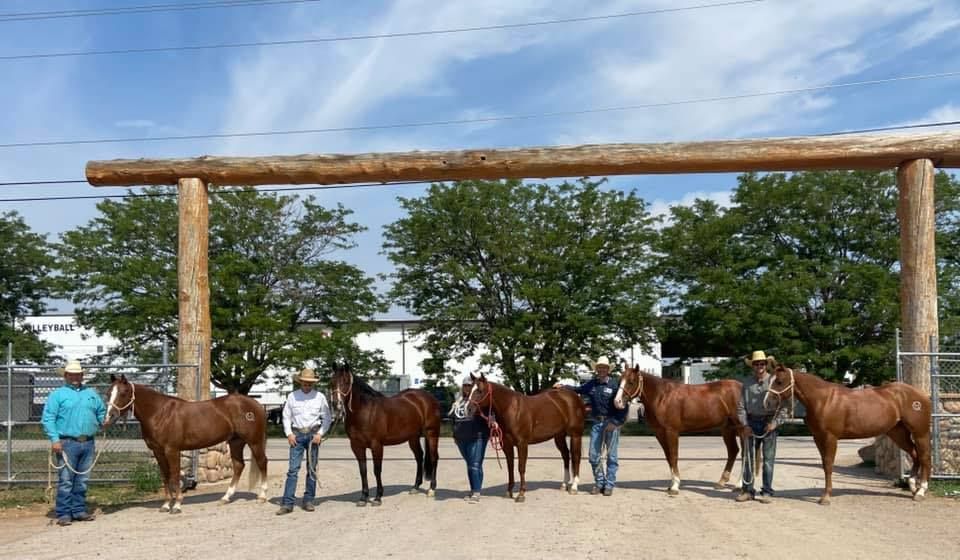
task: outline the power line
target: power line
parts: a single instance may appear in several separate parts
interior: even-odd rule
[[[0,22],[15,21],[25,21],[118,15],[165,12],[177,12],[219,8],[251,7],[290,4],[297,4],[318,2],[324,0],[216,0],[216,1],[145,5],[79,10],[67,10],[45,11],[13,13],[0,14]]]
[[[15,60],[90,56],[208,50],[274,46],[286,46],[380,39],[413,37],[523,28],[597,21],[723,7],[760,3],[766,0],[739,0],[726,2],[602,15],[548,20],[510,24],[453,28],[432,30],[319,38],[233,43],[221,43],[197,45],[137,48],[41,53],[0,56],[0,60]]]
[[[947,121],[868,128],[813,134],[809,136],[821,137],[869,133],[873,132],[938,127],[960,125],[960,120]],[[334,185],[320,185],[308,187],[276,188],[258,188],[257,191],[274,192],[322,190],[333,189],[402,185],[427,184],[423,181],[399,181],[396,182],[362,183]],[[23,202],[95,199],[140,197],[155,196],[172,196],[172,194],[162,194],[88,195],[39,197],[0,199],[0,203],[13,202]],[[89,183],[84,179],[76,180],[55,180],[33,181],[0,182],[0,187],[7,186],[20,186]]]
[[[111,138],[0,143],[0,148],[38,147],[168,141],[281,136],[351,132],[430,127],[540,119],[636,110],[774,96],[910,81],[960,76],[960,70],[940,73],[907,76],[797,88],[781,90],[699,98],[601,108],[516,115],[402,123],[309,129],[219,133],[146,137]]]

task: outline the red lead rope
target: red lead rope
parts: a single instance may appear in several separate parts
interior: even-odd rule
[[[502,469],[502,465],[500,459],[500,452],[503,448],[502,437],[503,437],[502,430],[497,422],[492,419],[492,392],[488,391],[488,395],[490,399],[490,403],[488,409],[488,415],[483,413],[482,409],[479,411],[481,416],[486,420],[490,431],[490,445],[494,449],[497,458],[498,466]]]

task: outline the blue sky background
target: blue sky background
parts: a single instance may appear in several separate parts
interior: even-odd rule
[[[341,127],[567,111],[749,93],[960,70],[960,4],[954,0],[769,0],[762,2],[662,14],[516,29],[306,45],[48,59],[0,60],[0,143]],[[438,127],[276,137],[15,148],[0,148],[0,181],[82,179],[85,162],[94,159],[382,151],[787,136],[960,118],[959,78],[951,77],[807,93],[555,118]],[[477,2],[412,0],[351,2],[329,0],[296,4],[0,23],[0,56],[51,52],[312,38],[494,25],[705,4],[711,0],[576,1],[494,0]],[[357,238],[360,246],[343,256],[372,274],[390,271],[390,264],[380,254],[382,226],[400,217],[395,195],[417,196],[423,186],[399,186],[314,193],[325,204],[344,203],[370,231]],[[658,213],[698,197],[726,201],[736,178],[731,175],[615,177],[610,188],[636,188]],[[95,217],[95,200],[0,203],[0,211],[17,210],[32,228],[53,238]],[[0,14],[168,3],[151,0],[111,1],[2,1]],[[123,190],[66,185],[58,186],[0,187],[0,199],[39,196],[121,194]]]

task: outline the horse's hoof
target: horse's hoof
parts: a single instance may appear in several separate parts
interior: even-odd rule
[[[435,497],[435,490],[433,489],[429,489],[426,494],[426,497],[431,498]]]
[[[822,497],[818,502],[818,504],[825,506],[829,506],[831,502],[830,498],[828,497]]]
[[[672,497],[675,496],[679,495],[679,490],[678,490],[671,488],[667,490],[667,494]]]
[[[917,502],[925,501],[924,500],[926,495],[918,493],[914,494],[912,499]]]
[[[727,484],[723,482],[718,482],[714,484],[713,488],[717,490],[722,490],[726,488]]]
[[[525,497],[524,495],[520,495],[515,498],[516,503],[524,503],[525,501]]]
[[[356,506],[359,507],[364,507],[367,505],[367,501],[365,500],[360,500],[356,502]]]
[[[561,484],[560,486],[560,490],[563,491],[568,491],[568,486],[565,484]]]
[[[219,504],[222,505],[226,505],[230,503],[230,500],[225,498],[221,498],[219,501]]]
[[[419,488],[415,487],[413,488],[412,488],[407,492],[411,495],[414,495],[419,494],[420,490]]]
[[[183,511],[179,508],[172,508],[170,511],[171,514],[181,514],[182,512]]]
[[[380,498],[376,498],[371,502],[371,506],[376,507],[377,507],[382,505],[382,501]]]
[[[571,488],[572,489],[568,490],[568,494],[573,495],[577,495],[579,490]]]
[[[265,504],[267,502],[267,498],[265,497],[258,497],[257,500],[257,502],[261,504]]]
[[[159,508],[159,512],[163,513],[167,513],[170,512],[170,507],[165,505]]]
[[[513,493],[508,491],[508,492],[505,493],[505,497],[509,498],[510,499],[514,499]]]

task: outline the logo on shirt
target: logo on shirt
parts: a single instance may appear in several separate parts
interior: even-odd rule
[[[612,393],[612,388],[608,387],[605,387],[604,390],[604,392],[608,394],[611,393]]]

